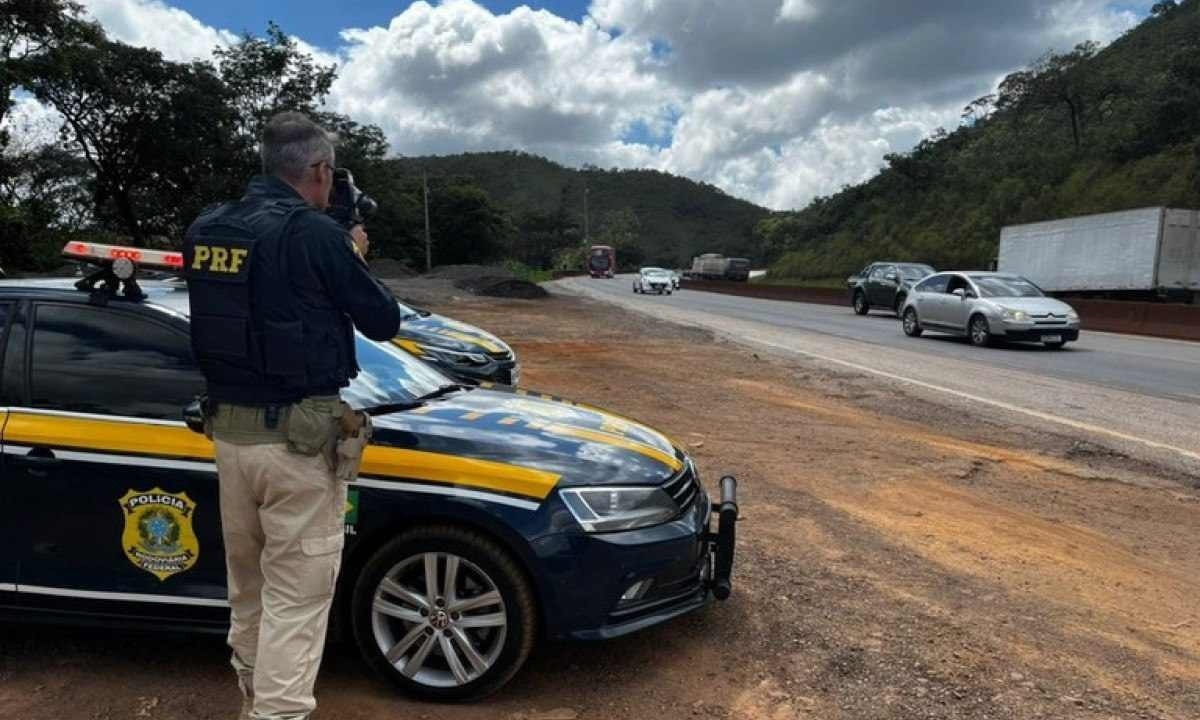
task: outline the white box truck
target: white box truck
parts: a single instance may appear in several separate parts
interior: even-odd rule
[[[1200,289],[1200,211],[1156,207],[1069,218],[1051,221],[1004,227],[1001,234],[997,269],[1027,277],[1047,292],[1147,295],[1177,295],[1190,300]]]

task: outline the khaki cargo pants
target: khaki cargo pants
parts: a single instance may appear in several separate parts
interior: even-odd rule
[[[227,563],[231,624],[228,640],[244,694],[251,699],[253,720],[306,719],[316,706],[313,691],[323,652],[329,612],[341,559],[346,483],[337,479],[325,452],[310,456],[290,452],[286,443],[238,444],[215,439],[220,486],[220,506]]]

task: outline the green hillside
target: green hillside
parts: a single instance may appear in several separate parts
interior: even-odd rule
[[[759,256],[752,228],[769,213],[766,209],[728,195],[716,187],[653,170],[606,170],[590,167],[571,169],[537,156],[516,152],[487,152],[446,156],[387,159],[391,172],[411,180],[426,172],[433,183],[450,178],[479,187],[507,216],[513,227],[506,254],[527,264],[545,267],[562,261],[562,251],[582,245],[584,238],[585,187],[587,192],[588,232],[591,242],[616,244],[623,265],[646,263],[680,265],[690,262],[691,256],[704,252]]]
[[[888,166],[871,181],[816,200],[799,212],[774,213],[756,226],[756,234],[772,263],[772,276],[813,278],[843,275],[877,258],[917,260],[943,267],[986,267],[995,256],[1002,225],[1156,205],[1200,208],[1200,0],[1157,3],[1150,18],[1102,50],[1088,43],[1062,55],[1049,55],[1004,80],[996,94],[981,98],[965,108],[962,127],[924,140],[911,153],[887,156]]]

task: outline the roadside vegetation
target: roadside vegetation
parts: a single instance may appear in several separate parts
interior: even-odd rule
[[[887,156],[887,167],[874,179],[816,200],[801,211],[775,213],[758,224],[755,231],[774,278],[842,277],[878,258],[926,262],[942,268],[985,268],[995,256],[1002,225],[1157,205],[1200,209],[1200,0],[1156,2],[1149,18],[1104,49],[1087,42],[1064,54],[1049,54],[1001,81],[997,92],[977,99],[964,108],[961,125],[952,132],[942,131],[920,143],[912,152]]]

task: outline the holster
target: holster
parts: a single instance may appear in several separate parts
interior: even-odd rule
[[[366,413],[355,411],[343,403],[343,411],[339,421],[339,435],[336,445],[335,474],[340,482],[351,482],[357,477],[365,448],[369,445],[373,432],[373,426],[370,418]]]

